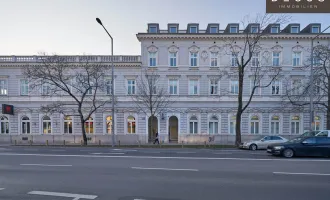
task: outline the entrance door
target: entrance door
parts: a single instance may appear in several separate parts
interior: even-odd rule
[[[169,134],[169,141],[172,142],[178,142],[178,118],[175,116],[171,116],[169,119],[169,128],[168,126]]]
[[[149,142],[154,140],[156,136],[156,134],[158,131],[158,121],[157,117],[153,116],[155,117],[149,117],[148,122],[148,136]]]

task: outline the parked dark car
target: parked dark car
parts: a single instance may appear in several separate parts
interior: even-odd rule
[[[273,155],[278,155],[283,156],[289,158],[296,156],[311,156],[330,157],[330,138],[328,137],[298,137],[287,142],[283,143],[269,145],[267,148],[267,152]]]

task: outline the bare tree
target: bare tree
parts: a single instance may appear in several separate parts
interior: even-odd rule
[[[105,73],[108,69],[108,66],[100,63],[89,63],[90,60],[88,56],[83,56],[79,57],[79,63],[70,63],[69,58],[68,57],[55,55],[49,56],[44,54],[38,57],[40,64],[30,65],[24,68],[23,74],[29,81],[29,86],[34,90],[39,90],[45,96],[51,100],[57,97],[62,99],[58,101],[54,101],[50,104],[44,105],[41,106],[41,111],[48,113],[61,113],[65,115],[75,116],[79,116],[80,120],[84,144],[87,145],[86,128],[92,128],[90,127],[85,127],[85,123],[96,111],[107,103],[111,102],[109,97],[105,97],[97,96],[106,90],[104,77]]]
[[[168,88],[163,84],[162,85],[160,77],[155,70],[151,69],[141,69],[141,75],[136,82],[137,88],[136,94],[131,95],[133,101],[139,109],[147,115],[151,114],[150,115],[151,119],[150,124],[151,122],[150,130],[151,134],[149,140],[155,133],[153,122],[154,118],[168,108],[173,102],[171,97],[168,92]]]
[[[329,94],[330,86],[330,45],[317,45],[313,50],[313,61],[308,57],[307,62],[302,69],[310,73],[311,66],[311,62],[313,62],[313,75],[314,73],[313,83],[311,83],[309,78],[302,80],[297,84],[292,85],[288,84],[286,86],[286,92],[283,98],[284,102],[288,102],[292,105],[298,107],[304,107],[310,104],[310,99],[312,96],[313,105],[325,110],[327,114],[327,129],[330,130],[330,92]],[[313,91],[311,91],[311,84],[315,85]]]
[[[274,80],[279,76],[281,70],[277,67],[273,67],[269,62],[264,63],[260,59],[261,53],[264,49],[262,42],[265,36],[269,35],[271,31],[266,31],[265,28],[270,28],[269,25],[280,25],[288,22],[290,17],[285,15],[276,16],[267,14],[265,15],[258,15],[253,19],[247,16],[241,23],[243,26],[244,32],[240,34],[240,38],[234,37],[229,37],[230,39],[224,41],[225,45],[224,47],[225,53],[230,55],[232,58],[231,63],[232,67],[220,71],[222,77],[236,77],[238,80],[238,101],[236,117],[236,137],[235,142],[237,147],[241,142],[241,118],[244,111],[246,111],[252,100],[256,91],[261,88],[269,87]],[[250,95],[248,96],[247,100],[243,100],[244,80],[245,76],[250,76],[252,82]],[[266,83],[261,83],[266,81],[270,76],[270,80]]]

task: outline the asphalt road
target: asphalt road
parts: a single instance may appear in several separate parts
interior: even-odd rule
[[[330,199],[330,194],[328,190],[330,186],[330,159],[324,158],[304,158],[286,159],[270,156],[264,151],[253,152],[244,150],[227,149],[222,150],[194,149],[121,149],[91,148],[27,147],[0,147],[0,200],[7,200],[80,200],[90,199],[103,200],[233,200],[239,199],[250,200],[278,200],[295,199],[303,200],[307,199],[326,200]]]

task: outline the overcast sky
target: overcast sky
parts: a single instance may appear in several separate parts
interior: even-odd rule
[[[147,28],[147,23],[159,23],[161,28],[165,29],[168,23],[179,23],[181,28],[186,28],[187,23],[198,22],[201,29],[205,29],[208,23],[220,23],[220,28],[223,30],[228,23],[238,23],[246,14],[254,15],[257,13],[265,13],[265,0],[0,0],[0,55],[36,55],[42,51],[50,53],[77,55],[85,54],[98,55],[106,55],[111,53],[110,40],[102,28],[95,20],[96,16],[100,18],[114,39],[114,55],[136,55],[140,54],[140,45],[136,37],[136,33],[141,32],[145,32]],[[330,24],[330,14],[292,14],[293,21],[302,24],[302,29],[306,24],[313,23],[322,23],[323,29]]]

